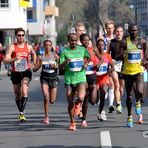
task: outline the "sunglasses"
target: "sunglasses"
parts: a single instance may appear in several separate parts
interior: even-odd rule
[[[47,46],[51,46],[53,45],[47,44],[44,45]]]
[[[22,34],[17,34],[18,37],[24,37],[26,35]]]

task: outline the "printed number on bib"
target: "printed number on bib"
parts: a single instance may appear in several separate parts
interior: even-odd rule
[[[122,68],[122,61],[118,60],[120,61],[113,60],[113,63],[115,71],[120,72],[121,72]]]
[[[50,64],[55,64],[55,61],[53,60],[48,60],[50,59],[46,60],[48,59],[43,59],[42,62],[42,67],[43,71],[50,73],[54,72],[53,68],[52,70]]]
[[[104,64],[101,64],[96,73],[96,75],[102,75],[107,73],[108,68],[108,64],[106,63],[102,63]]]
[[[85,74],[86,72],[86,75],[93,74],[94,72],[94,67],[93,62],[89,62],[88,66],[87,66],[86,70]]]
[[[83,63],[83,59],[81,58],[73,58],[75,59],[71,59],[71,61],[69,63],[70,71],[81,71],[82,69]]]
[[[131,63],[140,63],[141,61],[141,50],[134,50],[132,51],[128,51],[128,62]]]
[[[27,70],[28,68],[27,64],[27,60],[26,59],[23,59],[15,61],[15,71],[18,72],[22,72]]]

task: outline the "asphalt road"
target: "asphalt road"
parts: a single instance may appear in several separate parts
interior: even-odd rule
[[[76,131],[68,131],[69,123],[69,117],[67,111],[67,103],[65,95],[65,90],[63,82],[63,77],[60,77],[60,83],[58,91],[58,95],[56,103],[50,106],[49,116],[50,120],[50,124],[45,126],[42,122],[44,116],[43,105],[43,97],[41,91],[39,77],[39,73],[35,73],[32,80],[30,84],[29,95],[29,100],[26,107],[26,113],[27,121],[21,124],[18,120],[18,112],[17,108],[15,104],[13,91],[10,79],[11,78],[4,74],[2,76],[2,80],[0,80],[0,148],[102,148],[148,148],[148,108],[147,106],[148,102],[147,98],[143,106],[144,124],[142,125],[138,125],[134,123],[134,128],[126,128],[126,122],[127,114],[125,106],[125,95],[122,101],[124,114],[118,116],[115,111],[113,114],[107,114],[108,100],[106,100],[106,105],[104,111],[104,116],[107,120],[103,122],[99,122],[96,117],[98,105],[92,107],[89,103],[88,115],[87,117],[88,125],[87,129],[80,126],[80,121],[76,116],[77,127]],[[134,122],[137,120],[137,116],[133,113]],[[134,107],[132,112],[134,113]]]

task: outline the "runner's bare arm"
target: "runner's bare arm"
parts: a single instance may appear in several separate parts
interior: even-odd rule
[[[34,51],[32,46],[30,45],[28,45],[28,48],[32,56],[33,60],[33,65],[37,64],[36,63],[37,57],[35,51]]]
[[[68,57],[63,63],[59,64],[59,68],[62,69],[64,69],[66,65],[70,62],[70,59]]]
[[[42,62],[41,59],[43,58],[39,55],[38,57],[37,55],[37,59],[35,64],[33,68],[33,72],[34,72],[38,71],[41,66]]]
[[[13,53],[14,49],[14,45],[10,45],[4,58],[3,62],[6,64],[7,64],[19,59],[19,57],[17,55],[15,58],[11,58],[11,54]]]
[[[144,52],[144,56],[142,60],[142,65],[146,67],[147,69],[148,67],[148,48],[146,44],[146,41],[144,40],[142,40],[142,43]]]

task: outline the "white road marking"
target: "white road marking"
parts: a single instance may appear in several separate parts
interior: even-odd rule
[[[35,81],[39,80],[39,77],[38,77],[34,79]]]
[[[100,132],[101,146],[103,148],[112,148],[112,145],[109,131],[102,131]]]
[[[148,131],[144,131],[143,134],[144,138],[148,138]]]
[[[104,148],[112,148],[112,145],[109,131],[101,131],[100,133],[101,147]],[[101,115],[104,120],[108,120],[107,119],[105,111],[102,111]]]

